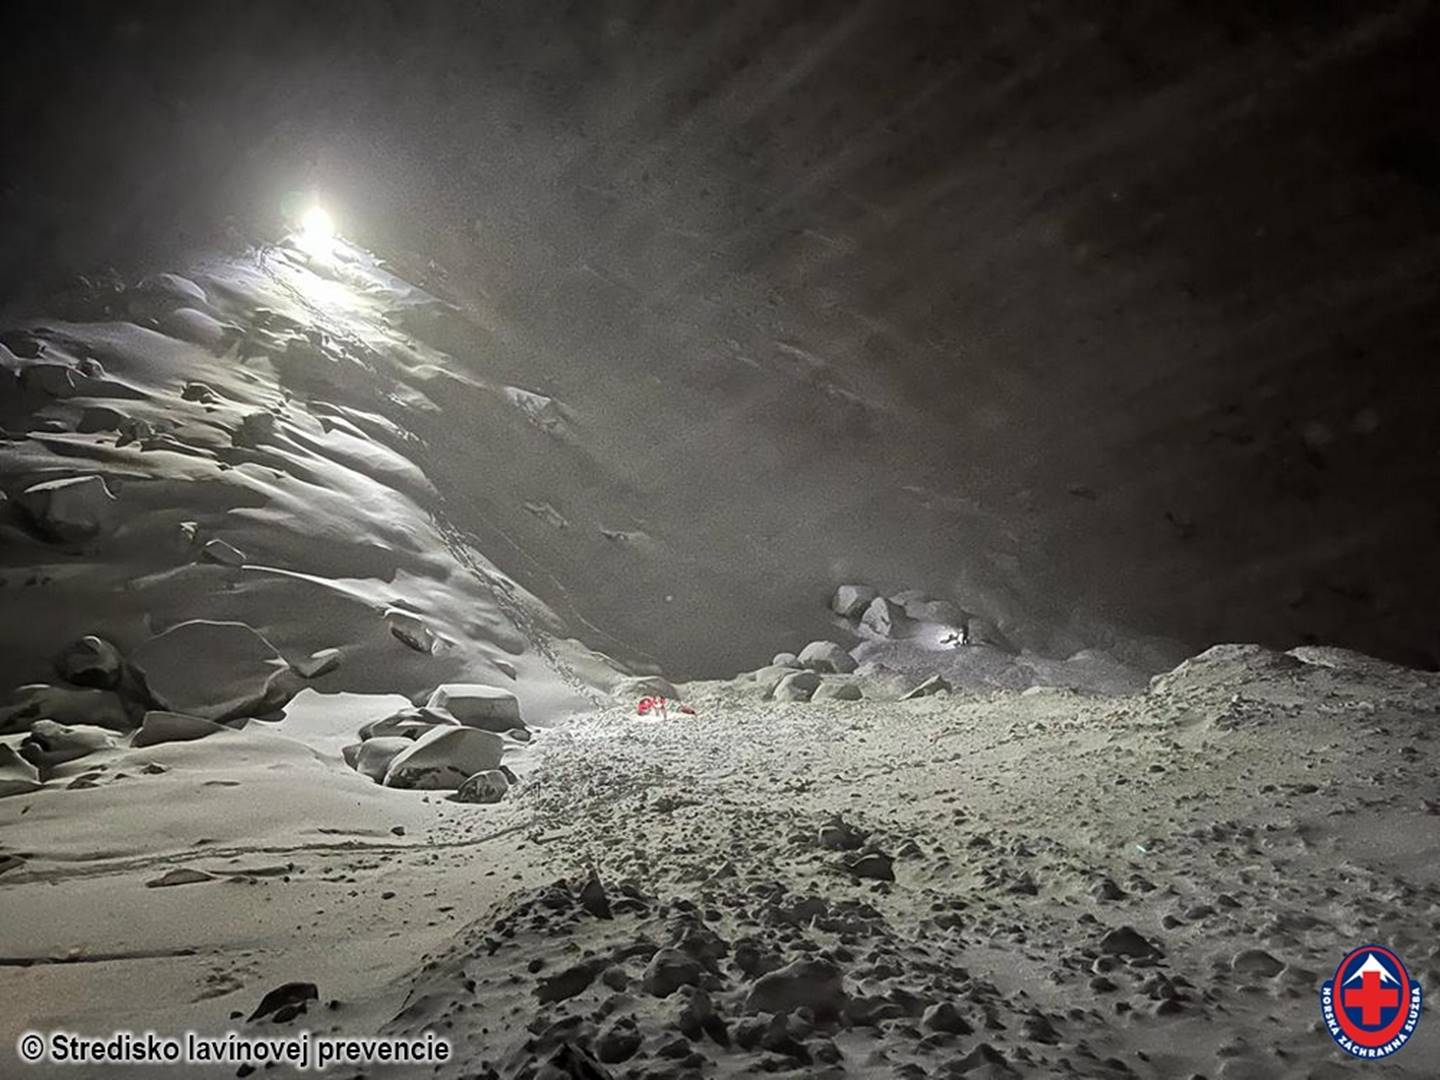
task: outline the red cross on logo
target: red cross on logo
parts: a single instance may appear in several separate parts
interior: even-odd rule
[[[1361,1026],[1374,1027],[1380,1025],[1382,1008],[1397,1007],[1400,1003],[1399,989],[1382,987],[1379,971],[1369,970],[1362,974],[1362,985],[1358,988],[1344,988],[1343,993],[1343,1003],[1346,1008],[1361,1008]]]

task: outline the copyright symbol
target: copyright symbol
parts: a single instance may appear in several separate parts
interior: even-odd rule
[[[34,1032],[30,1032],[21,1036],[17,1043],[17,1051],[21,1060],[27,1063],[35,1063],[41,1061],[45,1055],[46,1045],[44,1038],[39,1034]]]

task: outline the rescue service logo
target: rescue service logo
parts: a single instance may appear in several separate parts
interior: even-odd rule
[[[1401,1049],[1414,1033],[1421,1012],[1422,992],[1420,985],[1412,980],[1398,956],[1388,949],[1374,944],[1354,949],[1340,963],[1333,978],[1323,984],[1320,993],[1322,1017],[1332,1038],[1345,1051],[1358,1058],[1373,1059],[1387,1057]]]

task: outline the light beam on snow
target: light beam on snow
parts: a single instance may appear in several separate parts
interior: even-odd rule
[[[301,219],[301,230],[298,244],[311,256],[320,258],[329,257],[332,253],[336,238],[335,224],[331,215],[322,206],[314,205],[305,211]]]

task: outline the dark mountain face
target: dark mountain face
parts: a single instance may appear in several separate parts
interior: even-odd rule
[[[222,244],[276,234],[297,193],[319,192],[352,238],[384,254],[454,301],[460,314],[428,329],[435,343],[567,403],[634,493],[630,508],[693,569],[689,583],[645,575],[587,581],[587,554],[537,531],[509,538],[544,567],[512,567],[537,593],[562,588],[581,615],[634,595],[632,626],[608,627],[687,675],[735,666],[810,611],[841,576],[954,593],[1054,652],[1084,645],[1092,615],[1200,645],[1219,639],[1334,642],[1414,663],[1440,664],[1437,371],[1440,174],[1436,14],[1428,4],[1092,4],[276,3],[14,6],[9,13],[0,275],[17,304],[108,263],[128,273]],[[431,433],[438,481],[470,527],[483,531],[497,447],[476,461],[463,434]],[[734,579],[726,611],[695,610],[723,576]],[[706,618],[751,634],[722,645]]]

